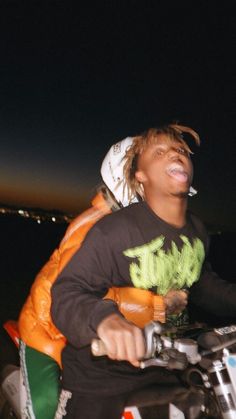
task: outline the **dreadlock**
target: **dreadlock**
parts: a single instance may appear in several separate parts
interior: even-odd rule
[[[139,196],[141,199],[143,195],[142,187],[135,177],[135,173],[137,169],[138,156],[151,144],[155,144],[161,134],[167,135],[170,140],[181,143],[190,154],[192,154],[191,150],[183,138],[183,134],[190,134],[194,139],[196,144],[200,146],[200,139],[198,134],[194,130],[189,127],[176,124],[171,124],[166,126],[157,128],[152,128],[148,130],[141,135],[133,137],[133,143],[127,151],[125,156],[124,175],[125,179],[128,189],[128,193],[129,197],[134,195]]]

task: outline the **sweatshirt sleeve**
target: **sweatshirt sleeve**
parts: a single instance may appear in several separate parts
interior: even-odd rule
[[[236,317],[236,284],[227,281],[222,279],[213,271],[209,262],[205,262],[202,271],[199,281],[197,282],[191,287],[189,299],[197,306],[215,315],[219,316],[223,316]]]
[[[102,299],[112,285],[112,267],[113,265],[111,248],[106,237],[96,225],[88,234],[83,244],[63,270],[55,282],[51,290],[52,299],[51,312],[52,319],[56,326],[73,346],[78,347],[84,346],[90,343],[92,338],[96,336],[96,330],[98,325],[104,318],[113,313],[120,313],[118,307],[114,301]]]

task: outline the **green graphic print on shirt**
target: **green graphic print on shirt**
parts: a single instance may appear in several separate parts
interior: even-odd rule
[[[172,240],[170,249],[166,251],[163,248],[165,237],[160,236],[150,242],[140,246],[125,250],[123,254],[130,258],[136,258],[138,262],[131,262],[129,269],[131,280],[136,288],[149,289],[157,286],[156,292],[161,295],[165,295],[170,289],[180,289],[189,287],[198,280],[205,255],[204,247],[202,242],[199,238],[195,238],[191,244],[189,240],[186,236],[182,235],[180,237],[183,243],[181,250],[179,250],[175,242]]]

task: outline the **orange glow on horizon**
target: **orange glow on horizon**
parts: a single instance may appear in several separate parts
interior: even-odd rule
[[[88,196],[89,194],[88,192],[82,193],[78,189],[78,194],[72,194],[70,190],[63,191],[63,187],[60,193],[54,189],[50,190],[42,187],[38,187],[33,190],[33,188],[25,188],[17,186],[0,185],[0,202],[8,205],[39,208],[51,210],[57,210],[65,212],[73,213],[77,213],[88,206],[90,200]]]

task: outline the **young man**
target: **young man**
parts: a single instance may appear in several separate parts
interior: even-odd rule
[[[33,283],[28,296],[21,310],[18,322],[18,328],[21,342],[20,349],[21,369],[26,390],[26,403],[21,403],[22,418],[53,419],[58,403],[60,388],[61,351],[65,345],[66,339],[53,324],[50,314],[51,298],[50,291],[53,283],[63,268],[80,246],[90,228],[105,215],[137,201],[135,196],[129,197],[127,192],[123,193],[123,184],[118,183],[123,171],[123,163],[120,156],[132,143],[132,138],[128,137],[119,142],[119,153],[114,154],[112,149],[108,152],[103,161],[101,171],[103,180],[107,186],[103,185],[98,190],[96,195],[93,199],[91,207],[75,218],[70,224],[61,242],[50,258],[38,273]],[[105,298],[114,299],[120,306],[121,310],[131,321],[135,318],[136,323],[141,327],[151,320],[161,320],[164,315],[157,310],[158,298],[148,291],[144,294],[140,292],[134,296],[133,289],[110,288]],[[132,299],[132,311],[128,308]],[[140,304],[142,309],[140,313]]]
[[[160,296],[171,319],[178,324],[186,321],[186,308],[189,290],[191,299],[200,306],[223,314],[226,309],[230,315],[236,315],[236,286],[220,280],[210,269],[205,261],[208,248],[208,237],[202,224],[197,218],[187,211],[187,198],[193,175],[193,170],[190,158],[191,151],[181,135],[188,132],[199,143],[199,136],[189,128],[176,125],[152,129],[142,135],[135,137],[125,156],[124,174],[129,195],[136,195],[141,200],[113,214],[106,216],[91,229],[81,247],[61,273],[52,288],[52,318],[59,330],[66,336],[68,343],[62,354],[63,374],[61,399],[56,418],[91,419],[105,418],[120,419],[127,396],[135,390],[146,387],[153,383],[158,383],[162,386],[177,382],[175,375],[168,370],[157,368],[139,369],[139,360],[144,356],[145,346],[141,329],[124,317],[113,300],[103,299],[110,287],[132,287],[151,291]],[[97,336],[102,339],[107,348],[108,358],[94,359],[91,355],[90,343],[92,339]]]

